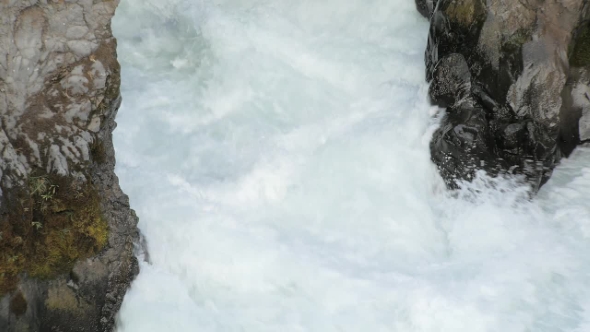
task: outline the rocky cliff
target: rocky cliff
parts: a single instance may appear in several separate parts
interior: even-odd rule
[[[590,140],[590,2],[586,0],[416,0],[417,9],[430,20],[430,32],[425,58],[427,79],[431,84],[429,92],[432,103],[446,108],[446,113],[431,142],[431,155],[448,185],[453,189],[457,179],[472,179],[476,170],[483,169],[494,176],[500,173],[522,174],[536,191],[550,176],[556,164],[582,142]]]
[[[120,189],[114,171],[115,160],[111,134],[116,125],[114,119],[120,104],[120,76],[116,53],[116,41],[111,34],[110,21],[118,4],[116,0],[0,0],[0,151],[2,155],[0,169],[0,331],[110,331],[126,290],[139,269],[133,250],[138,238],[137,218],[129,206],[128,198]]]

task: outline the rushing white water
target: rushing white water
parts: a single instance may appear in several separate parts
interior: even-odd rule
[[[446,193],[429,158],[428,144],[434,123],[425,96],[423,57],[428,25],[414,10],[414,0],[123,0],[113,23],[123,74],[123,105],[119,114],[115,140],[120,180],[139,216],[140,227],[147,239],[151,263],[142,263],[141,272],[127,295],[119,317],[119,332],[182,331],[572,331],[590,331],[590,170],[590,149],[581,149],[562,165],[534,202],[508,180],[479,180],[453,197]]]

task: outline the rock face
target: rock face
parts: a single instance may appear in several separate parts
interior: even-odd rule
[[[133,245],[138,242],[137,218],[129,206],[128,198],[121,190],[114,172],[115,160],[111,134],[116,125],[114,119],[120,104],[120,71],[116,56],[116,42],[111,33],[110,22],[119,0],[0,0],[0,150],[2,154],[0,169],[0,331],[112,331],[114,319],[127,288],[139,271]]]
[[[579,143],[590,140],[590,0],[535,0],[519,1],[497,0],[416,0],[418,10],[430,20],[430,32],[425,58],[427,80],[431,82],[429,93],[432,103],[446,108],[447,112],[431,143],[431,155],[448,185],[454,189],[457,179],[472,179],[476,170],[483,169],[492,175],[503,173],[523,174],[535,191],[544,184],[561,158],[568,155]]]

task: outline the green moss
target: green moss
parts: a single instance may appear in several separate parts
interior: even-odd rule
[[[571,50],[569,60],[571,66],[576,67],[584,67],[590,65],[590,22],[578,29],[571,43],[570,48]]]
[[[527,29],[519,29],[518,31],[506,38],[503,42],[503,48],[508,50],[519,49],[527,42],[531,40],[532,32]]]
[[[55,175],[41,174],[28,178],[28,187],[14,193],[9,201],[5,202],[6,206],[5,213],[0,216],[0,231],[2,235],[0,242],[0,295],[13,289],[16,285],[18,274],[25,272],[35,278],[50,278],[69,270],[77,260],[92,256],[102,249],[107,242],[108,226],[101,213],[98,193],[91,183],[72,180],[72,178]]]

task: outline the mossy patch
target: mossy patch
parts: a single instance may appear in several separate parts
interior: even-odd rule
[[[485,8],[480,0],[450,0],[444,12],[451,21],[458,23],[463,26],[470,26],[477,23],[485,18]]]
[[[90,147],[90,151],[94,162],[101,164],[105,163],[107,159],[107,155],[105,147],[103,142],[99,140],[94,140],[96,141],[92,143]]]
[[[509,52],[520,49],[524,44],[532,39],[532,31],[529,29],[520,29],[515,32],[509,36],[503,38],[502,47],[504,52]]]
[[[572,41],[570,45],[570,54],[569,61],[571,66],[576,67],[584,67],[590,65],[590,22],[587,22],[577,30]]]
[[[93,185],[89,181],[83,182],[59,175],[37,173],[29,177],[27,187],[10,191],[1,204],[4,208],[0,217],[0,295],[15,289],[19,273],[26,272],[30,277],[49,278],[68,271],[78,259],[91,257],[103,248],[107,241],[108,225],[101,213],[99,196]]]

